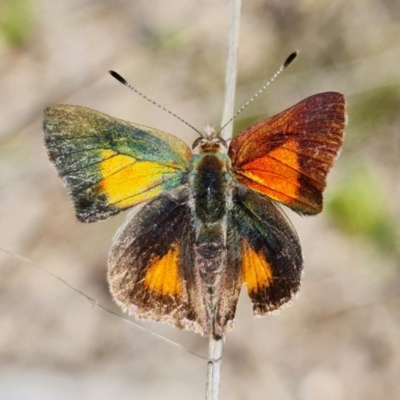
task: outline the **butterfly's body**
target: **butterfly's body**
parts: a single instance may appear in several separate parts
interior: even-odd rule
[[[299,289],[303,260],[298,236],[276,201],[288,206],[302,214],[312,215],[322,211],[322,196],[327,174],[341,147],[345,120],[343,95],[335,93],[323,93],[311,97],[278,115],[247,129],[234,138],[228,148],[224,140],[210,130],[193,144],[193,152],[178,138],[154,129],[116,119],[87,108],[75,106],[53,106],[46,109],[44,126],[46,144],[51,158],[69,190],[74,203],[78,219],[88,222],[104,219],[125,209],[146,202],[142,208],[126,221],[117,234],[110,252],[109,275],[110,288],[117,302],[126,310],[141,318],[165,321],[209,336],[220,337],[232,326],[241,286],[245,283],[256,315],[262,315],[286,305]]]
[[[220,296],[225,290],[224,281],[220,279],[224,274],[227,264],[227,251],[230,246],[227,231],[227,217],[232,207],[232,195],[233,181],[230,171],[230,160],[227,154],[227,149],[219,138],[214,137],[202,140],[194,149],[191,165],[192,169],[189,180],[191,197],[190,206],[195,229],[195,237],[194,250],[196,270],[198,271],[197,282],[203,301],[203,324],[208,325],[205,330],[211,333],[222,333],[218,323],[214,326],[216,319],[222,316],[224,320],[228,320],[225,315],[226,311],[221,309]]]

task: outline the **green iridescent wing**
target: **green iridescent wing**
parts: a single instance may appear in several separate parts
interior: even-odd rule
[[[67,188],[74,203],[77,217],[81,222],[91,222],[104,219],[123,210],[155,197],[162,193],[179,185],[187,172],[192,152],[184,142],[172,135],[155,129],[117,119],[85,107],[66,105],[57,105],[46,108],[44,123],[45,141],[50,158]]]

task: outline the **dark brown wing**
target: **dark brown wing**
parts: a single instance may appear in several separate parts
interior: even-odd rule
[[[233,195],[233,206],[228,215],[228,250],[229,258],[241,264],[241,277],[242,283],[247,285],[247,291],[253,303],[254,315],[261,315],[278,309],[291,300],[293,296],[299,289],[303,262],[301,248],[298,236],[285,215],[276,204],[266,197],[239,185]],[[228,267],[226,273],[229,274]]]
[[[147,204],[123,226],[117,234],[110,252],[109,261],[109,279],[111,291],[116,301],[127,311],[139,318],[167,322],[181,328],[190,329],[202,334],[206,333],[202,297],[195,275],[194,243],[195,237],[193,218],[193,213],[183,195],[175,192],[174,196],[170,194],[161,195]]]

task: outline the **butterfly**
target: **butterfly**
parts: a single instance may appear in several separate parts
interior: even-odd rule
[[[211,127],[189,147],[179,138],[156,129],[120,120],[88,108],[71,105],[53,105],[45,110],[44,124],[45,142],[50,158],[72,198],[78,220],[84,222],[100,221],[134,206],[134,211],[116,234],[110,251],[108,279],[113,298],[125,310],[139,318],[165,322],[197,332],[206,337],[221,337],[232,327],[240,290],[245,284],[256,315],[263,315],[278,309],[289,302],[299,289],[303,266],[302,252],[298,236],[280,206],[285,205],[301,215],[315,215],[322,211],[327,175],[341,149],[346,118],[344,96],[338,93],[328,92],[309,97],[294,106],[239,133],[229,145]]]

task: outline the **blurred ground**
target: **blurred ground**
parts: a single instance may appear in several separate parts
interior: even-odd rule
[[[315,0],[244,0],[239,61],[237,107],[247,100],[272,74],[290,52],[301,49],[300,57],[236,123],[236,130],[285,109],[311,94],[331,90],[344,93],[348,100],[349,123],[343,152],[329,179],[325,212],[317,218],[303,219],[290,214],[301,238],[306,261],[301,297],[277,316],[254,320],[247,296],[241,298],[235,328],[227,337],[222,374],[221,399],[340,400],[400,399],[400,254],[399,247],[400,198],[400,1],[392,0],[319,1]],[[191,143],[196,135],[182,124],[127,90],[106,73],[110,68],[119,72],[136,87],[201,129],[207,121],[219,125],[222,107],[228,21],[228,1],[102,0],[1,0],[0,11],[0,247],[27,256],[117,312],[106,287],[106,261],[111,239],[125,216],[115,217],[103,223],[86,225],[76,222],[68,196],[48,161],[42,140],[41,125],[43,107],[53,103],[81,104],[121,118],[169,131]],[[69,288],[30,265],[0,254],[0,396],[1,400],[96,399],[204,399],[206,363],[164,343],[95,308]],[[200,337],[159,324],[142,324],[204,355],[207,345]]]

